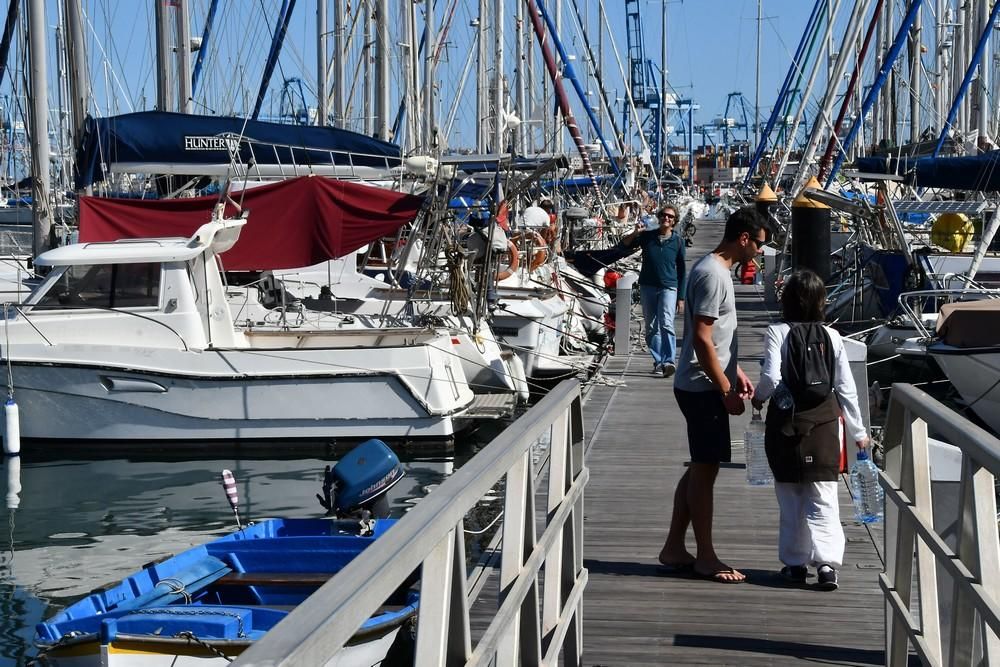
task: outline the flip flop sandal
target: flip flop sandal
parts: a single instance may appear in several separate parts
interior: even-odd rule
[[[691,573],[694,578],[721,584],[741,584],[746,582],[746,576],[742,579],[733,579],[725,578],[724,575],[736,573],[733,569],[716,571],[712,573],[703,573],[696,570],[692,567]]]

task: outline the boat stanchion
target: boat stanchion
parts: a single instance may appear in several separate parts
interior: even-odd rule
[[[615,289],[616,318],[615,327],[615,354],[621,356],[629,355],[630,350],[630,340],[632,309],[632,293],[633,285],[638,281],[638,274],[630,270],[618,279]]]
[[[233,512],[239,529],[242,529],[238,508],[238,494],[236,481],[234,476],[230,470],[224,469],[221,474],[223,486],[229,504]]]

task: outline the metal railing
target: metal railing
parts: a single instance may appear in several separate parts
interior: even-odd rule
[[[415,665],[557,665],[561,652],[563,665],[582,664],[582,599],[589,575],[583,567],[583,497],[589,473],[585,466],[581,399],[578,381],[567,379],[422,500],[360,558],[356,558],[237,659],[237,665],[324,665],[399,585],[418,569],[421,575]],[[500,601],[489,625],[474,647],[470,627],[470,600],[464,540],[464,516],[502,479],[506,479],[499,578]],[[550,434],[546,522],[541,536],[536,532],[535,483],[531,455],[532,443]],[[544,563],[544,585],[540,594],[539,578]]]
[[[906,666],[910,648],[928,665],[1000,664],[1000,538],[998,534],[995,480],[1000,473],[1000,440],[911,385],[896,383],[893,388],[885,434],[886,468],[879,479],[886,493],[886,571],[878,579],[886,600],[886,665]],[[945,509],[944,493],[932,484],[928,428],[961,451],[961,471],[956,509]]]

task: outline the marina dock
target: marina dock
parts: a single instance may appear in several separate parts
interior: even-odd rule
[[[590,573],[584,600],[584,665],[772,665],[805,662],[850,665],[884,664],[883,597],[877,582],[883,567],[881,524],[875,529],[853,521],[853,508],[845,477],[841,489],[841,518],[847,540],[839,590],[829,593],[783,583],[777,553],[778,511],[773,489],[746,484],[741,436],[751,415],[749,403],[744,415],[732,418],[733,462],[722,467],[716,483],[714,541],[721,559],[749,576],[744,584],[728,585],[661,573],[656,559],[668,529],[674,488],[689,459],[685,423],[675,401],[671,380],[651,375],[651,358],[637,345],[635,324],[631,353],[610,357],[602,374],[621,386],[594,387],[583,407],[590,479],[586,493],[584,531],[584,565]],[[765,307],[760,286],[737,286],[740,365],[754,381],[759,376],[765,328],[778,315]],[[721,235],[722,223],[704,223],[688,256],[688,265],[711,249]],[[693,553],[693,535],[689,530],[688,544]]]

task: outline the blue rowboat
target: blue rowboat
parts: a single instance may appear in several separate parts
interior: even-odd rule
[[[85,597],[36,627],[36,641],[47,664],[77,666],[132,667],[226,664],[286,617],[288,613],[388,531],[396,519],[371,518],[374,507],[385,508],[385,492],[403,476],[397,457],[381,441],[371,440],[350,451],[333,470],[328,468],[321,501],[334,516],[330,518],[265,520],[149,565],[119,582]],[[420,595],[406,583],[394,592],[328,665],[360,665],[395,664],[413,656],[413,625]]]

